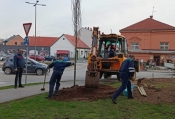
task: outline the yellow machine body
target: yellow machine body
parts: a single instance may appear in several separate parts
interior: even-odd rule
[[[98,32],[98,27],[94,27],[93,29],[92,38],[92,44],[91,51],[88,55],[87,68],[85,80],[85,86],[88,87],[98,88],[99,83],[99,79],[101,79],[103,75],[105,79],[113,75],[116,75],[117,78],[120,82],[120,77],[119,70],[121,66],[123,61],[127,58],[128,53],[127,53],[128,51],[127,46],[128,48],[127,41],[124,36],[116,34],[103,34],[99,35]],[[109,43],[112,43],[115,48],[113,56],[110,56],[110,53],[112,52],[108,52],[105,48]],[[139,72],[139,65],[138,61],[135,61],[135,67],[137,72]]]

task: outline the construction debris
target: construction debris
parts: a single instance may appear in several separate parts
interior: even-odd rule
[[[139,91],[141,95],[147,97],[145,90],[144,89],[142,85],[141,87],[141,81],[145,79],[146,78],[141,78],[137,80],[137,86]]]

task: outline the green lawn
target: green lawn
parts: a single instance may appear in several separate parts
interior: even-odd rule
[[[110,99],[100,100],[92,102],[82,101],[73,101],[69,102],[61,101],[56,101],[45,99],[46,94],[47,93],[34,96],[19,100],[13,101],[6,103],[0,104],[0,119],[67,119],[120,119],[175,119],[175,103],[173,104],[160,104],[156,105],[149,103],[145,103],[139,102],[135,100],[128,100],[125,96],[121,96],[117,99],[118,103],[119,104],[113,104]],[[120,84],[121,83],[112,82],[106,84],[111,85],[117,88]]]
[[[68,102],[60,101],[56,101],[48,100],[44,98],[47,94],[41,94],[39,95],[27,98],[22,100],[12,101],[8,103],[0,104],[0,119],[64,119],[69,116],[69,119],[174,119],[175,117],[175,104],[163,104],[155,105],[148,103],[144,103],[138,102],[134,100],[129,100],[124,97],[125,96],[120,96],[118,99],[118,104],[112,104],[110,99],[94,101],[95,102],[77,101]]]

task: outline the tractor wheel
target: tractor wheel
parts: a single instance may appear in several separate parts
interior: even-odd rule
[[[120,81],[121,81],[120,77],[120,73],[117,73],[117,80]]]
[[[106,79],[112,76],[108,73],[104,73],[104,78]]]
[[[108,78],[108,74],[106,73],[104,73],[104,77],[105,79]]]
[[[102,78],[103,74],[103,72],[100,72],[100,80]]]

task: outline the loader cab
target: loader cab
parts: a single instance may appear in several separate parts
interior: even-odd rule
[[[99,42],[98,52],[98,56],[102,58],[109,58],[117,56],[120,58],[121,57],[123,57],[128,54],[127,44],[127,40],[122,36],[116,34],[112,34],[106,35],[102,34],[100,37]],[[107,50],[108,46],[111,46],[111,44],[113,48],[112,50],[108,50],[108,48]]]

